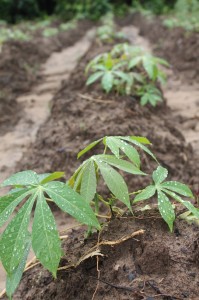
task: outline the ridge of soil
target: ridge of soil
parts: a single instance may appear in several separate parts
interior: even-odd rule
[[[15,99],[20,95],[29,92],[33,85],[39,82],[41,78],[39,74],[40,64],[44,62],[49,57],[52,52],[60,51],[64,48],[71,46],[79,39],[83,36],[86,31],[91,27],[91,21],[80,21],[76,28],[67,31],[61,32],[55,36],[49,38],[45,38],[41,35],[35,35],[33,39],[29,41],[9,41],[4,44],[3,45],[0,55],[0,99],[0,135],[4,134],[12,128],[16,124],[23,114],[23,106]]]
[[[73,300],[79,299],[83,300],[94,299],[100,300],[104,299],[108,300],[117,299],[128,300],[132,299],[137,300],[145,299],[152,300],[156,299],[168,300],[187,299],[194,300],[198,299],[199,271],[199,245],[198,247],[199,227],[189,226],[183,221],[176,221],[174,233],[169,235],[167,226],[159,216],[158,212],[153,212],[152,216],[146,215],[136,219],[128,218],[115,219],[110,222],[100,235],[100,241],[116,241],[127,236],[127,240],[111,246],[107,245],[96,247],[100,252],[98,264],[99,272],[97,272],[97,261],[95,255],[82,262],[78,267],[65,270],[58,271],[58,276],[55,281],[49,272],[38,266],[26,272],[18,290],[14,297],[15,300],[23,299],[52,300],[68,299]],[[80,258],[91,252],[91,248],[97,246],[98,238],[97,234],[93,234],[91,238],[85,240],[82,231],[72,231],[69,236],[62,245],[65,255],[60,264],[62,267],[77,263]],[[141,229],[145,230],[144,234],[136,236],[128,239],[128,236]],[[95,298],[92,298],[98,282]]]
[[[195,156],[191,146],[187,144],[178,127],[180,116],[173,117],[171,110],[165,102],[155,108],[149,107],[142,107],[131,97],[115,95],[107,95],[101,92],[99,86],[85,87],[85,77],[84,70],[87,62],[97,54],[107,50],[109,46],[101,47],[94,42],[87,54],[80,60],[79,64],[70,77],[68,81],[64,82],[59,92],[55,95],[52,107],[52,114],[45,124],[39,130],[36,142],[30,146],[22,161],[18,165],[16,170],[32,169],[40,173],[62,170],[66,172],[67,180],[79,163],[76,160],[76,154],[74,150],[78,151],[90,142],[106,135],[140,135],[148,137],[154,144],[152,150],[162,165],[167,167],[172,179],[188,183],[192,187],[198,183],[199,168],[196,168],[199,158]],[[156,298],[165,300],[184,299],[196,300],[198,296],[199,276],[198,266],[199,262],[198,227],[176,219],[174,233],[169,233],[166,225],[155,210],[152,215],[146,214],[136,218],[124,218],[112,220],[99,237],[103,240],[116,240],[137,230],[145,229],[144,235],[132,238],[114,247],[102,246],[100,250],[104,256],[99,258],[100,282],[94,299],[151,300]],[[96,257],[86,259],[78,268],[58,272],[58,278],[54,280],[49,272],[38,266],[28,271],[24,274],[20,285],[13,299],[36,300],[45,299],[83,299],[88,300],[92,299],[97,283],[98,274]],[[68,264],[79,258],[98,242],[98,237],[94,234],[90,239],[84,240],[83,232],[73,230],[62,246],[66,255],[61,262],[61,266]],[[148,177],[136,177],[125,175],[130,191],[138,190],[149,183]],[[156,166],[143,154],[142,163],[144,171],[149,172]],[[101,191],[107,191],[103,186]]]
[[[55,170],[64,170],[68,176],[72,175],[79,163],[76,158],[78,151],[92,141],[107,135],[142,135],[147,137],[153,144],[152,150],[155,154],[162,165],[168,168],[171,178],[180,180],[190,184],[196,181],[193,177],[197,176],[199,170],[195,169],[195,165],[198,158],[193,158],[194,156],[191,146],[186,143],[184,137],[178,129],[178,123],[181,116],[173,118],[170,109],[165,102],[154,108],[149,106],[141,107],[137,101],[128,96],[123,96],[111,94],[108,96],[102,92],[99,86],[94,85],[90,87],[85,87],[86,80],[84,71],[87,63],[98,54],[108,50],[109,46],[98,47],[100,46],[94,42],[91,48],[70,76],[69,80],[63,83],[61,89],[55,96],[53,100],[51,115],[47,121],[40,129],[35,144],[30,146],[22,161],[17,166],[17,171],[28,169],[32,169],[39,173],[44,172],[51,172]],[[134,182],[133,187],[134,189],[139,182],[144,182],[143,177],[130,179],[127,174],[127,179]],[[145,155],[143,160],[145,171],[150,171],[153,166],[149,168],[148,159]],[[73,151],[77,148],[77,152]],[[131,184],[128,180],[130,188]]]
[[[192,82],[199,83],[199,33],[195,32],[189,32],[180,27],[170,29],[165,27],[162,23],[162,19],[157,17],[156,18],[148,19],[144,16],[139,13],[134,13],[136,14],[129,15],[126,19],[122,20],[118,20],[118,23],[122,25],[134,25],[140,29],[140,34],[150,40],[153,45],[154,45],[153,52],[162,57],[168,60],[174,69],[177,77],[180,75],[180,77],[191,84]]]

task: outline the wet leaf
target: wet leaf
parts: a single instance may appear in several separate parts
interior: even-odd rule
[[[168,175],[168,171],[167,169],[162,167],[163,166],[158,166],[156,170],[153,172],[152,177],[156,185],[157,185],[161,183],[166,179]]]
[[[97,184],[96,179],[96,175],[94,162],[91,159],[85,167],[82,174],[81,185],[80,193],[83,198],[88,202],[90,202],[94,198],[96,191]]]
[[[44,197],[42,190],[38,191],[38,198],[36,207],[34,215],[34,219],[32,231],[32,246],[36,256],[45,268],[47,268],[53,275],[55,278],[61,255],[61,244],[53,215]]]
[[[39,184],[39,182],[38,177],[36,172],[29,170],[30,171],[25,171],[19,172],[11,176],[2,183],[2,186],[10,186],[8,185],[15,186],[20,185],[24,186],[29,185],[35,185]]]
[[[102,139],[98,139],[100,140],[97,140],[89,144],[89,145],[79,152],[77,157],[79,160],[79,158],[90,150],[98,144]]]
[[[177,201],[184,205],[195,217],[199,218],[199,209],[198,209],[195,207],[194,206],[190,201],[186,201],[184,200],[178,195],[173,192],[167,191],[169,190],[164,190],[165,193],[170,196]]]
[[[100,169],[100,171],[105,182],[109,189],[115,196],[117,198],[122,202],[131,210],[131,207],[129,197],[128,189],[126,184],[123,178],[120,174],[107,164],[101,161],[97,161],[98,166]]]
[[[22,190],[14,192],[10,194],[8,194],[2,197],[0,197],[0,226],[1,226],[5,223],[12,213],[18,204],[27,196],[32,193],[33,189],[22,189]]]
[[[15,291],[22,277],[25,267],[28,255],[30,250],[31,244],[31,239],[29,234],[29,238],[27,237],[28,240],[25,246],[23,255],[21,261],[14,271],[10,276],[8,275],[7,274],[6,283],[6,293],[10,300]]]
[[[96,155],[95,158],[94,158],[97,163],[100,161],[102,161],[105,163],[107,163],[119,169],[131,174],[138,175],[147,175],[143,172],[133,164],[127,161],[120,159],[119,159],[112,155]]]
[[[63,172],[56,172],[49,174],[49,175],[42,179],[40,183],[43,184],[44,184],[51,181],[58,179],[64,176],[66,174]]]
[[[29,234],[28,231],[28,226],[30,219],[30,215],[36,196],[37,195],[32,195],[23,206],[17,214],[12,220],[9,224],[4,232],[1,237],[0,243],[0,247],[1,259],[3,265],[8,274],[11,275],[15,269],[19,264],[21,262],[24,251],[24,246],[26,245]]]
[[[149,186],[148,186],[138,194],[135,196],[137,197],[135,197],[133,202],[135,203],[140,201],[149,199],[150,198],[155,195],[156,190],[155,186],[151,185]]]
[[[161,188],[162,187],[169,190],[177,193],[186,197],[194,198],[194,197],[191,190],[190,189],[187,185],[180,183],[176,181],[167,181],[169,182],[165,182],[161,184]]]
[[[46,192],[54,201],[58,206],[62,210],[68,213],[80,222],[87,225],[95,227],[99,229],[100,229],[100,226],[97,219],[96,218],[94,213],[87,202],[77,193],[71,188],[65,184],[64,184],[60,182],[50,182],[46,184],[44,188]]]
[[[163,192],[159,191],[158,192],[158,206],[160,213],[162,217],[168,225],[171,232],[172,232],[173,228],[173,223],[175,219],[175,213],[171,203],[168,198]]]

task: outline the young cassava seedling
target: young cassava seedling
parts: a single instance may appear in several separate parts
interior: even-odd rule
[[[90,144],[78,154],[79,158],[97,145],[103,142],[104,150],[102,154],[94,155],[85,160],[66,183],[64,183],[58,180],[65,174],[62,172],[57,172],[50,174],[38,174],[32,170],[19,172],[11,176],[2,183],[0,187],[11,186],[12,188],[8,193],[0,198],[0,227],[7,222],[9,222],[0,239],[0,255],[2,263],[7,273],[6,291],[10,300],[21,279],[21,278],[31,246],[39,262],[56,277],[58,267],[62,254],[60,238],[53,215],[47,201],[53,202],[62,210],[70,215],[82,224],[84,224],[91,228],[102,229],[99,220],[100,201],[109,208],[113,213],[121,209],[117,205],[118,200],[122,202],[126,207],[128,211],[132,213],[133,209],[131,202],[127,184],[120,172],[125,172],[137,176],[144,176],[148,175],[141,170],[141,160],[138,150],[142,150],[154,160],[158,163],[155,157],[148,147],[151,144],[147,138],[136,136],[106,136]],[[178,182],[168,181],[164,182],[168,173],[165,168],[158,166],[152,175],[153,183],[142,190],[134,193],[136,196],[133,202],[144,201],[157,194],[158,202],[158,207],[161,215],[172,232],[175,215],[174,209],[168,197],[169,197],[182,204],[197,218],[199,218],[199,211],[188,201],[183,200],[180,196],[193,197],[192,193],[188,186]],[[102,177],[112,195],[109,199],[105,199],[98,193],[97,188],[100,177]],[[34,206],[35,208],[32,228],[29,232],[30,217]],[[13,212],[18,205],[20,205],[17,213],[13,216]]]
[[[126,38],[127,37],[123,34],[125,33],[119,32],[117,31],[116,26],[114,20],[114,14],[110,12],[109,12],[101,18],[101,20],[102,26],[98,27],[96,33],[98,39],[103,43],[110,43],[117,39],[121,38],[122,39]]]
[[[89,62],[85,70],[88,77],[86,84],[90,85],[97,81],[101,81],[102,89],[108,93],[114,91],[123,94],[135,96],[140,98],[141,105],[145,105],[149,102],[152,106],[156,106],[159,101],[162,101],[162,94],[159,88],[157,88],[158,83],[165,83],[166,79],[166,74],[158,67],[161,65],[168,67],[168,63],[163,59],[153,56],[142,49],[142,48],[130,46],[128,43],[115,45],[110,52],[102,53]]]

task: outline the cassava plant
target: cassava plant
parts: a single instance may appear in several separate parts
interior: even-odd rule
[[[162,95],[161,91],[158,87],[159,83],[165,83],[166,79],[166,74],[158,67],[161,65],[168,67],[168,63],[164,60],[158,57],[156,57],[148,53],[141,48],[131,46],[127,43],[115,45],[110,52],[102,53],[89,62],[85,70],[88,77],[86,84],[90,85],[100,80],[103,91],[104,90],[108,93],[112,91],[115,91],[122,94],[131,95],[137,98],[140,98],[141,106],[149,103],[153,106],[156,106],[159,101],[162,101]]]
[[[62,210],[70,215],[82,224],[88,225],[89,229],[95,228],[100,231],[100,202],[108,207],[108,211],[115,214],[120,208],[117,204],[118,200],[124,204],[128,212],[133,213],[133,204],[139,201],[144,201],[157,195],[158,203],[158,208],[162,217],[166,222],[172,232],[175,216],[175,209],[169,198],[181,203],[197,218],[199,218],[199,211],[187,200],[183,200],[180,196],[193,197],[192,193],[188,186],[175,181],[168,181],[164,182],[168,174],[167,170],[159,165],[152,175],[153,183],[142,190],[138,190],[137,192],[129,193],[127,184],[120,173],[125,172],[137,176],[146,176],[147,174],[141,170],[141,162],[139,150],[143,151],[158,163],[156,158],[148,147],[151,144],[147,138],[135,136],[106,136],[90,144],[78,154],[78,159],[99,144],[104,144],[104,150],[102,154],[94,155],[85,160],[66,183],[58,181],[65,174],[62,172],[57,172],[50,174],[38,174],[33,171],[25,171],[19,172],[11,176],[2,183],[0,187],[11,186],[12,188],[8,193],[0,198],[0,227],[7,222],[9,222],[0,239],[0,257],[7,274],[6,290],[10,300],[19,283],[26,264],[27,257],[31,247],[40,263],[56,277],[58,267],[62,253],[60,238],[56,225],[53,214],[49,206],[48,202],[53,202]],[[111,194],[110,198],[104,199],[98,191],[98,184],[101,177],[102,177]],[[34,213],[33,224],[31,230],[29,228],[30,219],[32,210]],[[17,213],[13,216],[14,210],[20,204]],[[129,198],[131,194],[136,195],[133,201]]]
[[[114,22],[114,17],[113,13],[110,12],[101,18],[101,20],[102,26],[98,27],[97,32],[97,38],[104,43],[110,43],[114,41],[116,39],[122,39],[126,38],[124,34],[125,33],[119,32],[117,31],[116,26]]]

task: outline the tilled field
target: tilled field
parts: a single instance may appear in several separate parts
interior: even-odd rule
[[[198,296],[199,282],[199,251],[198,236],[199,228],[195,225],[189,225],[180,219],[176,221],[173,233],[169,233],[167,226],[161,219],[158,213],[155,209],[149,213],[137,214],[133,217],[125,216],[111,220],[99,236],[96,234],[85,240],[82,229],[69,232],[68,237],[63,243],[64,257],[61,262],[63,270],[58,272],[58,277],[55,281],[50,274],[38,265],[25,272],[21,284],[13,299],[86,299],[121,299],[125,300],[154,299],[185,299],[196,300]],[[109,95],[101,92],[99,86],[85,87],[85,67],[89,60],[98,54],[110,48],[110,46],[103,46],[93,41],[91,47],[73,71],[68,80],[64,82],[53,98],[51,114],[47,121],[42,125],[37,135],[36,141],[26,151],[23,158],[16,167],[16,171],[31,169],[40,173],[58,171],[65,171],[67,180],[79,164],[76,158],[78,151],[92,141],[104,136],[113,135],[136,135],[145,136],[153,143],[152,150],[162,165],[168,168],[170,179],[188,183],[195,193],[197,188],[199,171],[197,167],[199,159],[195,154],[191,145],[186,142],[182,132],[179,128],[181,116],[175,116],[166,101],[154,108],[148,107],[142,107],[129,96]],[[138,190],[147,184],[150,179],[137,176],[126,176],[130,192]],[[162,51],[161,56],[167,58],[174,66],[178,75],[189,81],[190,77],[175,64],[175,55],[174,46],[167,49],[167,55]],[[76,265],[83,256],[87,255],[93,247],[100,250],[101,255],[90,257],[75,268],[69,266]],[[142,164],[143,170],[149,173],[153,170],[154,164],[143,154]],[[168,38],[171,44],[175,45],[176,40],[175,35]],[[179,61],[184,59],[178,51],[177,57]],[[192,80],[197,82],[198,78],[195,72]],[[102,242],[113,241],[112,246]],[[127,19],[123,24],[129,24],[132,20]],[[197,63],[198,58],[193,55],[192,59]],[[137,231],[138,235],[132,238],[132,233]],[[106,188],[102,187],[101,191],[107,194]],[[158,46],[153,39],[154,47],[156,50]],[[70,222],[70,217],[66,217],[66,223]],[[138,23],[137,19],[133,20],[139,26],[143,26]],[[186,44],[182,34],[182,44]],[[163,35],[160,27],[159,36]],[[102,244],[98,247],[99,238]],[[190,63],[190,72],[192,67]]]

